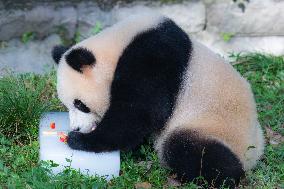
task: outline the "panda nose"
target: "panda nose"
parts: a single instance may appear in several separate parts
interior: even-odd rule
[[[77,128],[72,131],[80,131],[80,128],[78,126]]]

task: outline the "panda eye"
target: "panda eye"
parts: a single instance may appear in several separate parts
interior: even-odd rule
[[[81,100],[77,99],[75,99],[73,103],[76,108],[85,113],[89,113],[90,111],[90,110]]]

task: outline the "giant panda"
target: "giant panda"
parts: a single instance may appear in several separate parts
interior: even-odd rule
[[[135,148],[149,137],[154,137],[154,147],[160,159],[162,165],[172,170],[182,182],[191,181],[200,176],[204,178],[210,186],[218,187],[223,186],[233,187],[237,185],[245,171],[253,168],[263,153],[264,143],[262,131],[257,118],[255,101],[249,84],[230,64],[207,48],[187,35],[174,21],[162,15],[154,13],[148,13],[130,17],[71,47],[55,46],[52,52],[53,59],[58,64],[57,73],[57,87],[58,97],[69,110],[71,131],[67,143],[71,148],[84,151],[101,152],[117,150],[130,150]]]

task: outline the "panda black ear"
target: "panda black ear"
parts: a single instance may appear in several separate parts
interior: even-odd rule
[[[69,48],[62,45],[59,45],[55,46],[52,50],[51,55],[52,53],[52,57],[56,64],[58,64],[62,56]]]
[[[85,66],[90,66],[94,65],[96,60],[94,55],[91,51],[87,49],[82,47],[78,47],[78,48],[73,49],[65,56],[67,64],[71,66],[71,67],[77,71],[82,73],[83,72],[82,68]]]

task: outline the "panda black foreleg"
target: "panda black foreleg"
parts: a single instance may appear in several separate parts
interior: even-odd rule
[[[82,133],[74,131],[70,132],[68,138],[67,142],[69,146],[73,149],[88,151],[98,152],[118,150],[129,150],[134,148],[140,144],[152,131],[150,118],[148,115],[147,111],[145,111],[132,105],[124,105],[122,106],[110,107],[103,119],[99,124],[95,130],[89,133]]]

